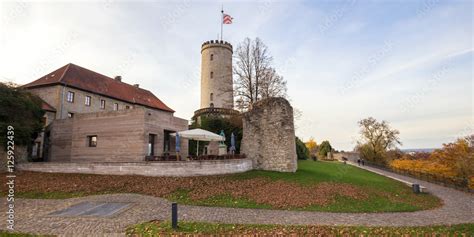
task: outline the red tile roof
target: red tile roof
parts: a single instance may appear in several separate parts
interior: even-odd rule
[[[70,63],[34,81],[23,86],[25,88],[32,88],[60,84],[98,94],[131,103],[145,106],[169,112],[175,112],[165,104],[152,93],[149,91],[111,78],[82,67]]]
[[[43,110],[47,111],[56,112],[56,109],[52,106],[46,102],[44,101],[42,101],[42,105],[41,106]]]

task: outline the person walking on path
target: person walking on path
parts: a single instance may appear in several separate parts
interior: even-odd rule
[[[360,158],[358,159],[357,160],[358,166],[360,166],[361,162]]]

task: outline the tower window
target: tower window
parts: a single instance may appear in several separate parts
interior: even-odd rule
[[[212,103],[210,103],[210,107],[213,108],[214,106],[214,104]]]
[[[210,93],[210,101],[213,101],[213,93]]]
[[[211,70],[210,74],[210,78],[213,78],[213,72]]]
[[[210,60],[212,61],[214,56],[212,53],[210,56]]]

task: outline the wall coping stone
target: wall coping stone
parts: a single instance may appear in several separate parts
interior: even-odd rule
[[[18,170],[29,171],[53,173],[79,173],[94,174],[117,175],[132,175],[155,176],[171,176],[178,177],[193,176],[214,175],[238,173],[244,172],[252,170],[252,160],[248,158],[243,159],[216,160],[200,161],[168,161],[158,162],[154,161],[132,162],[34,162],[17,164]]]

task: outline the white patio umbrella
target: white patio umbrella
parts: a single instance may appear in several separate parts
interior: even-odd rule
[[[197,155],[199,155],[199,141],[225,141],[225,137],[222,136],[218,134],[213,133],[209,131],[197,128],[198,129],[194,129],[177,132],[181,138],[185,138],[198,141],[197,142]],[[176,136],[176,133],[172,133],[171,136]]]

